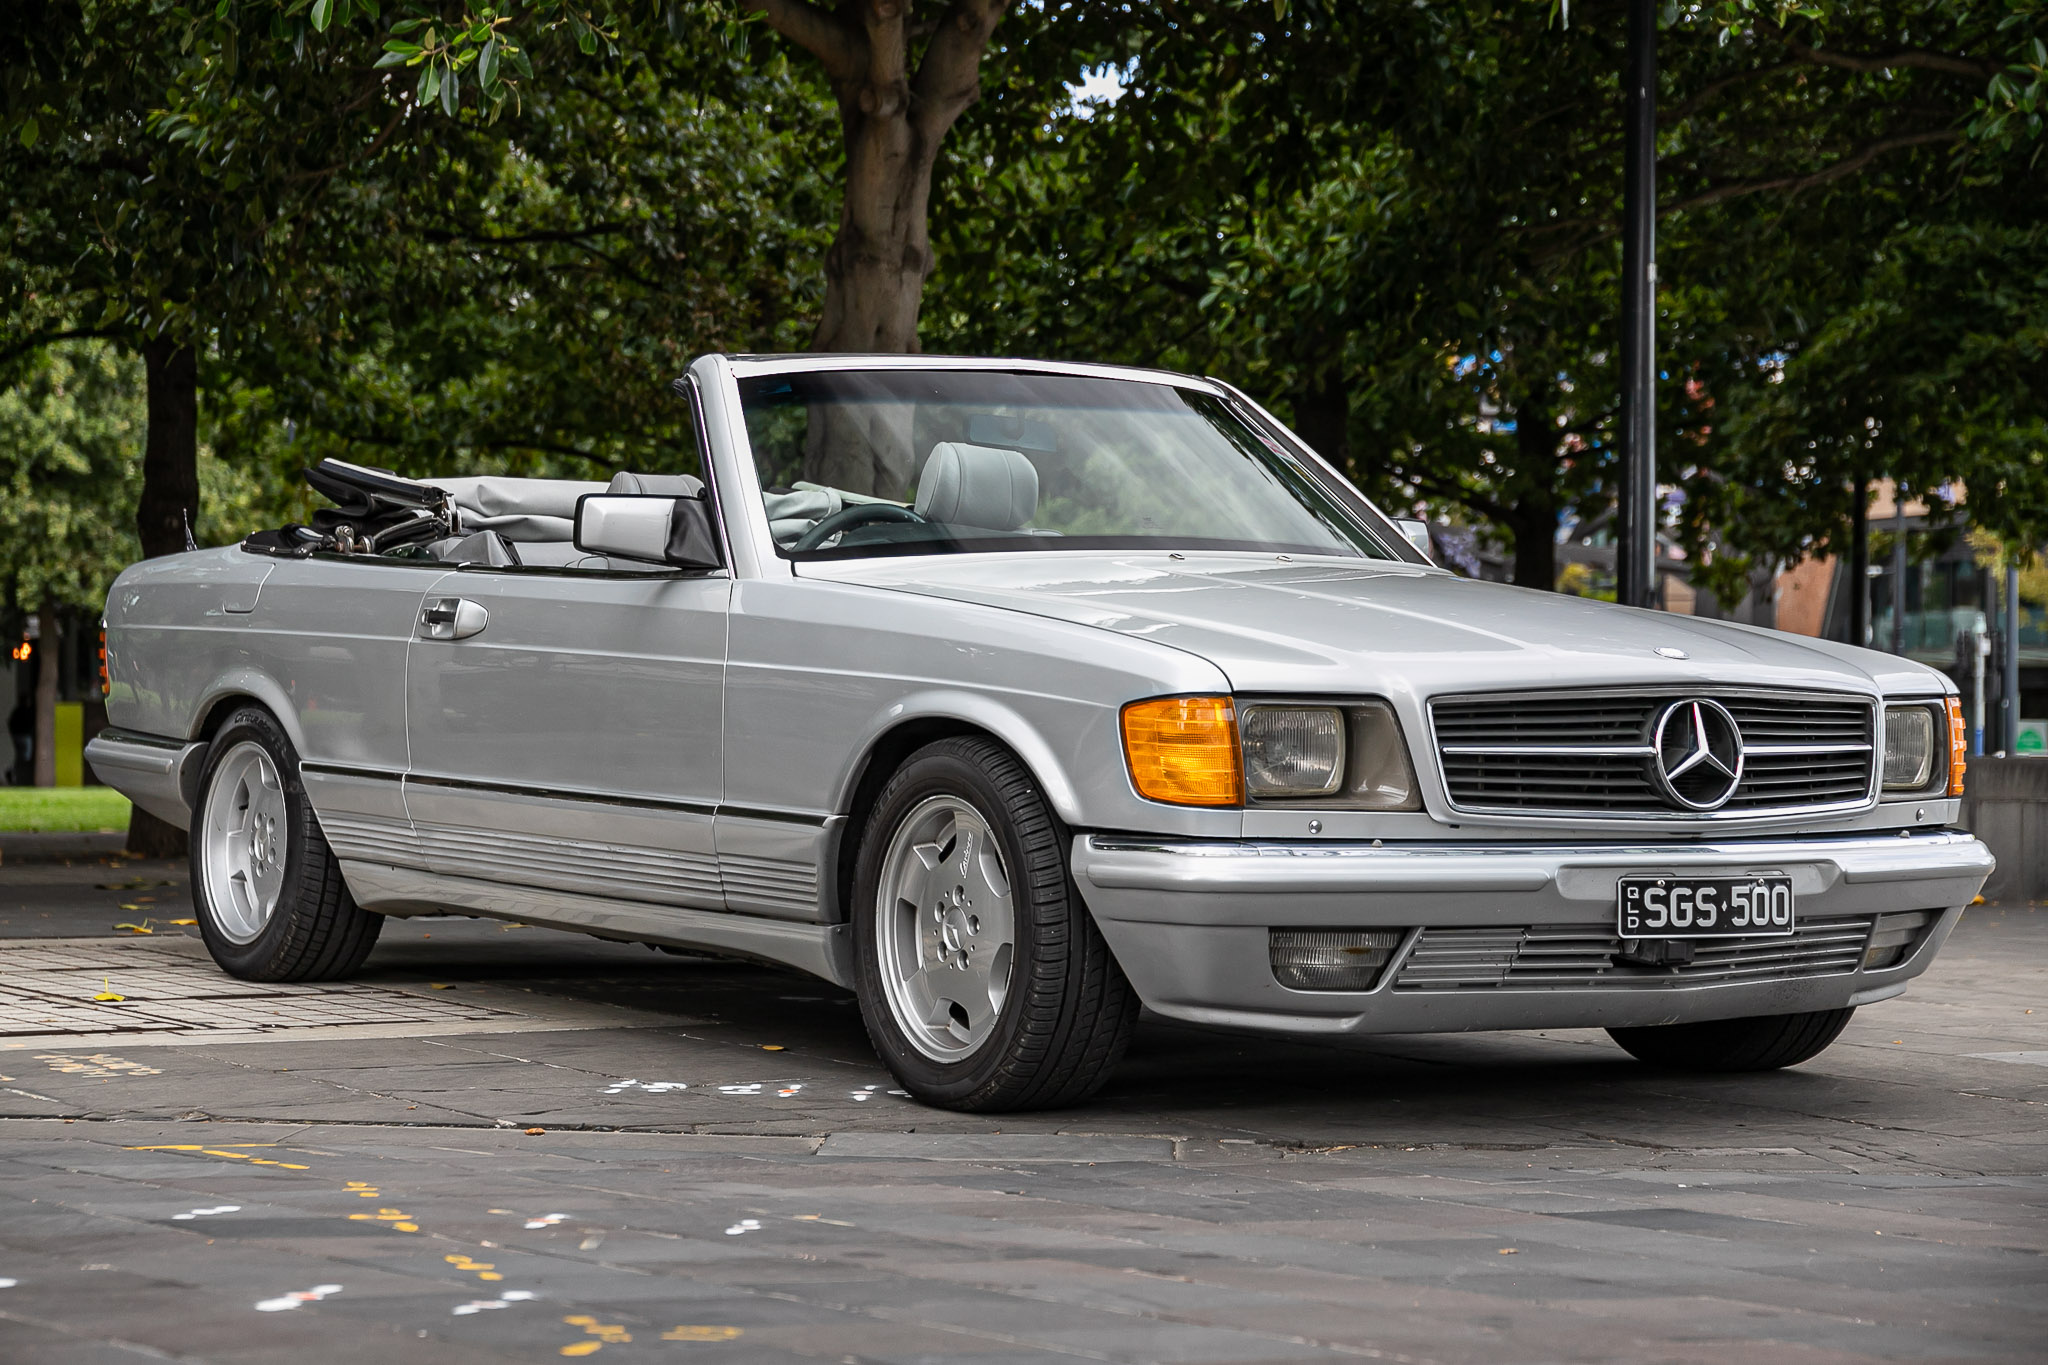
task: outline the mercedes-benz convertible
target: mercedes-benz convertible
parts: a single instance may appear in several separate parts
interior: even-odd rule
[[[413,479],[328,460],[308,477],[333,502],[304,524],[130,567],[112,587],[106,612],[110,728],[88,747],[95,771],[146,809],[189,830],[193,893],[204,942],[225,971],[261,981],[335,978],[361,965],[387,917],[464,913],[782,964],[854,989],[876,1051],[915,1097],[982,1112],[1077,1103],[1105,1083],[1145,1009],[1196,1024],[1312,1036],[1594,1026],[1652,1064],[1734,1071],[1794,1065],[1827,1047],[1857,1008],[1897,995],[1926,968],[1993,865],[1983,844],[1955,828],[1963,767],[1958,700],[1944,675],[1904,659],[1840,644],[1456,577],[1258,404],[1219,381],[1102,366],[921,357],[704,357],[678,383],[697,435],[668,473],[621,471],[607,483],[471,476]]]

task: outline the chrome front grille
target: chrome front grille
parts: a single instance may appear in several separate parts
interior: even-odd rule
[[[1626,818],[1719,818],[1854,807],[1871,798],[1876,737],[1874,704],[1862,697],[1809,693],[1760,693],[1708,688],[1699,690],[1504,694],[1437,699],[1430,708],[1438,757],[1449,801],[1457,810],[1514,814],[1557,814]],[[1702,814],[1671,802],[1654,775],[1653,733],[1667,705],[1696,697],[1725,707],[1742,735],[1742,780],[1718,809]]]
[[[1861,965],[1873,928],[1872,915],[1805,920],[1786,938],[1696,941],[1694,961],[1685,965],[1652,968],[1614,965],[1621,939],[1598,926],[1525,926],[1425,929],[1397,973],[1392,989],[1398,992],[1452,992],[1499,989],[1657,989],[1721,983],[1767,981],[1852,973]]]

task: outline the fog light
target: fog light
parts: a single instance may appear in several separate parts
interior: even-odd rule
[[[1289,988],[1303,990],[1365,991],[1372,988],[1400,943],[1404,932],[1400,929],[1363,931],[1275,929],[1269,930],[1269,959],[1276,981]]]
[[[1866,970],[1887,968],[1896,965],[1909,955],[1935,917],[1932,911],[1884,914],[1878,917],[1864,955],[1863,965]]]

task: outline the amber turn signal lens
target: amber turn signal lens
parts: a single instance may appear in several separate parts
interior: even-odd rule
[[[1967,733],[1960,698],[1950,695],[1945,701],[1949,721],[1950,753],[1948,796],[1957,798],[1963,794],[1968,750]]]
[[[1135,787],[1144,798],[1167,803],[1202,806],[1241,805],[1243,788],[1235,711],[1230,697],[1182,697],[1129,703],[1122,711],[1122,731],[1127,758]]]

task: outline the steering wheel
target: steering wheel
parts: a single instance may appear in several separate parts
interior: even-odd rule
[[[929,520],[908,508],[894,503],[880,502],[848,505],[818,521],[791,544],[791,551],[807,551],[817,549],[829,538],[863,525],[884,522],[902,522],[927,525]]]

